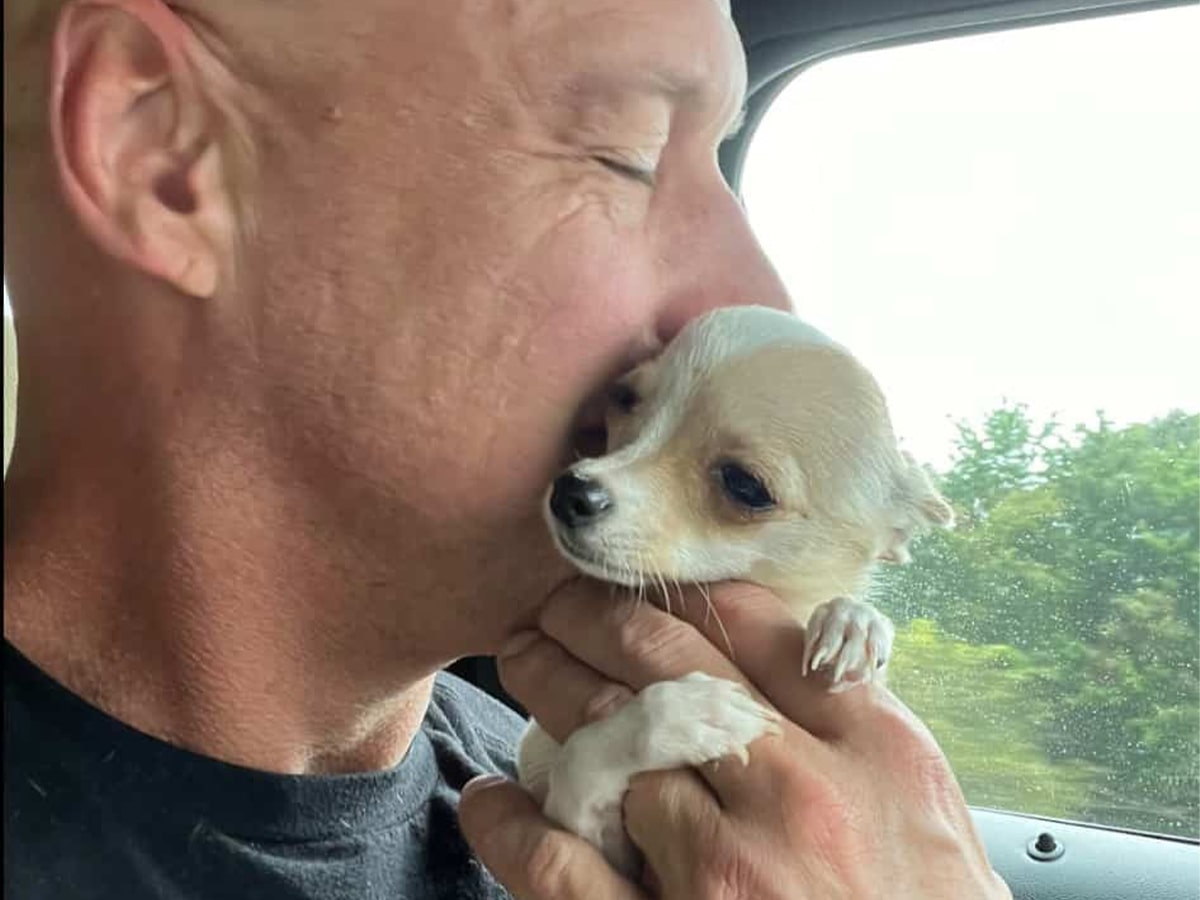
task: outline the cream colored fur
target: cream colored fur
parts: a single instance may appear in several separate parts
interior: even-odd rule
[[[608,453],[573,465],[572,472],[603,486],[612,502],[611,510],[585,527],[569,527],[547,510],[547,522],[561,551],[586,574],[639,589],[651,586],[667,597],[669,584],[739,579],[758,583],[778,593],[807,628],[802,670],[840,691],[882,676],[893,641],[891,623],[865,600],[872,570],[878,561],[907,562],[910,538],[931,527],[951,524],[952,511],[917,464],[896,443],[883,395],[871,375],[847,350],[796,317],[760,306],[717,310],[691,323],[660,356],[623,378],[624,397],[637,396],[632,411],[614,405],[608,416]],[[774,717],[733,684],[691,676],[649,688],[612,717],[579,730],[561,747],[533,723],[522,744],[518,763],[523,783],[542,799],[548,816],[596,844],[614,864],[633,875],[638,856],[620,826],[620,802],[630,777],[640,771],[699,764],[733,753],[744,756],[746,744],[776,728]],[[759,479],[775,503],[769,510],[753,511],[733,501],[722,483],[721,466],[733,462]]]

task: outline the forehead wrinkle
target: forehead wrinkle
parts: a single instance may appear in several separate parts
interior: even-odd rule
[[[630,93],[667,101],[674,108],[693,106],[713,109],[725,136],[740,128],[747,81],[745,59],[738,34],[727,11],[718,0],[716,23],[711,27],[700,24],[678,37],[680,20],[673,16],[668,4],[601,6],[585,12],[535,4],[520,7],[518,37],[512,48],[525,90],[552,100],[575,99],[577,103],[605,99],[615,93]],[[630,40],[630,30],[666,35],[670,43]]]

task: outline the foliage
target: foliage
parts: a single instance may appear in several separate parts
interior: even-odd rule
[[[1009,646],[973,644],[947,636],[930,620],[917,618],[898,631],[895,658],[889,681],[892,688],[928,725],[951,760],[966,796],[976,804],[1049,815],[1084,808],[1093,779],[1103,772],[1078,761],[1052,759],[1037,738],[1050,719],[1051,699],[1028,691],[1032,663],[1025,653]]]
[[[956,529],[925,538],[909,567],[889,569],[879,581],[879,600],[900,625],[894,679],[898,694],[924,716],[948,751],[972,802],[1194,836],[1200,836],[1200,415],[1177,412],[1148,423],[1115,428],[1103,418],[1067,433],[1055,422],[1036,425],[1021,405],[995,410],[978,429],[960,423],[956,459],[940,481],[960,520]]]

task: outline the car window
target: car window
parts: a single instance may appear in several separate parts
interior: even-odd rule
[[[1177,835],[1200,836],[1200,464],[1200,53],[1200,8],[1189,6],[934,41],[838,56],[801,71],[773,103],[751,141],[742,184],[748,215],[805,317],[854,349],[885,388],[902,444],[932,468],[956,510],[959,524],[916,545],[913,564],[881,572],[874,596],[899,627],[890,684],[928,723],[951,759],[970,803]]]

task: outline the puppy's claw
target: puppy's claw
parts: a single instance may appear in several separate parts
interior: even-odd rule
[[[849,653],[844,653],[839,657],[833,673],[832,677],[833,683],[839,683],[842,681],[850,662],[850,657]]]
[[[824,648],[822,648],[815,653],[811,663],[811,667],[814,672],[819,669],[825,660],[826,652]]]
[[[823,659],[818,653],[818,648],[825,644],[824,625],[828,617],[829,605],[825,604],[817,608],[811,615],[806,627],[805,641],[801,667],[804,675],[814,672],[818,669]]]
[[[802,661],[802,670],[806,676],[825,667],[833,668],[828,675],[830,692],[838,693],[875,680],[885,665],[890,653],[893,630],[890,622],[871,605],[847,598],[837,598],[818,607],[810,618]]]

